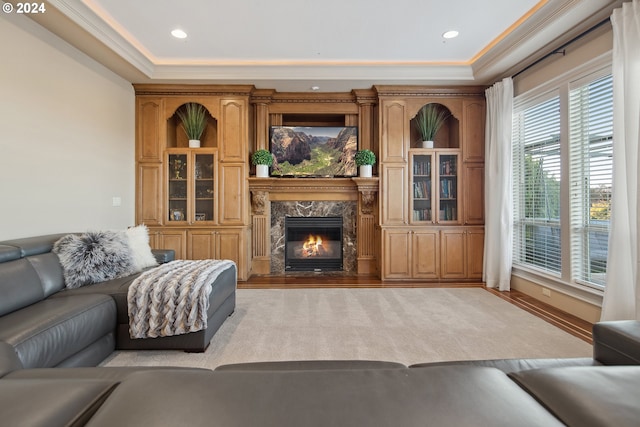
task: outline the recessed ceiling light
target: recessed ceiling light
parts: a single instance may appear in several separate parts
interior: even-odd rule
[[[311,88],[309,88],[313,91],[317,91],[321,89],[320,88],[319,86],[311,86]]]
[[[451,30],[444,33],[443,33],[442,37],[446,39],[449,39],[457,37],[459,34],[459,32],[454,30]]]
[[[187,37],[187,33],[180,29],[175,29],[171,31],[172,36],[173,36],[176,38],[183,39]]]

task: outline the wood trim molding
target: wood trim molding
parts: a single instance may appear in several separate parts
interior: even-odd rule
[[[350,178],[261,178],[249,177],[249,188],[252,193],[261,192],[268,193],[269,200],[274,201],[286,201],[307,200],[328,201],[333,200],[337,201],[352,200],[357,200],[357,196],[358,188],[356,182]]]
[[[182,85],[168,84],[133,84],[136,95],[172,96],[227,96],[231,95],[238,96],[249,96],[255,88],[253,85],[209,85],[187,84]]]

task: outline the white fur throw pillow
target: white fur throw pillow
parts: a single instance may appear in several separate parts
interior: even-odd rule
[[[110,231],[97,231],[85,233],[81,235],[71,234],[60,238],[54,245],[53,250],[58,256],[62,265],[66,288],[75,288],[133,274],[135,270],[132,261],[131,252],[126,234],[122,232]]]
[[[129,246],[131,250],[131,258],[135,271],[141,271],[148,267],[157,266],[158,263],[151,250],[149,243],[148,228],[144,225],[140,225],[134,227],[128,228],[125,232],[127,236]]]

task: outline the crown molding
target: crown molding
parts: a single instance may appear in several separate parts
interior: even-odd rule
[[[550,0],[531,18],[524,22],[476,61],[472,65],[474,77],[479,84],[490,84],[503,78],[514,74],[585,31],[606,19],[610,16],[613,9],[620,6],[623,0]]]
[[[145,75],[151,78],[155,70],[155,64],[150,58],[141,52],[140,48],[135,46],[128,40],[106,23],[104,19],[96,14],[93,10],[80,0],[50,0],[49,3],[69,19],[104,45]]]

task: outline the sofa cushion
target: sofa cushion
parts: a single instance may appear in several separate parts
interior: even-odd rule
[[[36,427],[63,426],[75,426],[84,425],[111,392],[113,388],[117,386],[117,382],[100,380],[49,380],[3,379],[0,383],[0,411],[2,415],[2,424],[8,426],[28,426]]]
[[[57,240],[66,235],[66,234],[53,234],[8,240],[0,243],[1,244],[17,247],[20,251],[21,258],[22,257],[30,256],[44,253],[51,252],[53,245]]]
[[[224,370],[229,371],[282,370],[286,371],[297,370],[324,370],[347,369],[391,369],[406,368],[406,366],[397,362],[366,360],[302,360],[300,361],[278,361],[256,362],[249,362],[221,365],[215,368],[216,371]]]
[[[22,256],[19,248],[10,245],[0,244],[0,263],[18,259]]]
[[[4,316],[0,317],[0,339],[13,346],[24,368],[45,367],[53,367],[80,351],[116,328],[116,307],[112,298],[99,294],[89,294],[46,299]]]
[[[416,369],[373,369],[258,371],[216,371],[206,374],[191,372],[142,372],[133,374],[120,384],[88,423],[90,427],[106,426],[177,425],[201,426],[222,425],[231,427],[250,426],[421,426],[558,426],[563,425],[498,369],[474,367],[439,367]]]
[[[33,380],[38,379],[77,379],[106,380],[116,382],[120,382],[126,379],[130,375],[138,372],[149,371],[156,372],[160,371],[195,372],[202,374],[211,372],[211,369],[188,367],[154,366],[125,366],[121,367],[86,367],[58,368],[54,369],[48,368],[22,369],[11,372],[4,377],[6,379],[29,379]]]
[[[109,280],[89,286],[72,289],[68,289],[50,296],[53,298],[66,297],[76,295],[105,294],[115,300],[117,309],[117,323],[128,323],[127,298],[128,288],[135,278],[139,277],[139,272],[132,275]]]
[[[44,298],[44,292],[38,274],[31,264],[27,259],[23,258],[7,262],[0,263],[0,296],[0,316],[13,312],[31,304],[38,302]]]
[[[598,366],[594,367],[576,367],[554,368],[525,371],[510,374],[511,377],[567,425],[585,427],[614,426],[619,427],[638,426],[640,415],[640,367],[634,366]]]
[[[135,270],[132,262],[131,253],[126,235],[122,232],[102,231],[89,232],[79,235],[70,234],[61,238],[54,244],[53,251],[59,256],[64,274],[66,288],[75,288],[133,274]]]
[[[64,282],[63,271],[58,258],[54,253],[48,252],[48,253],[33,255],[26,258],[32,266],[38,275],[45,298],[64,289],[65,287]]]

